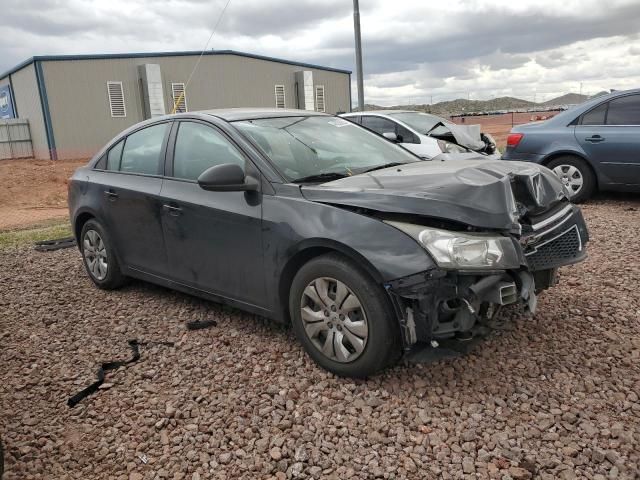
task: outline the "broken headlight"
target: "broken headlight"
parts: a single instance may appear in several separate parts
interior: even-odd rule
[[[421,244],[431,255],[439,266],[446,269],[507,269],[518,268],[520,264],[518,254],[512,240],[508,237],[477,233],[458,232],[438,229],[402,222],[386,221],[386,223],[408,234]]]

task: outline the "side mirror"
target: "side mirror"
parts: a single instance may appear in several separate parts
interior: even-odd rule
[[[389,140],[397,143],[399,140],[397,134],[393,132],[384,132],[382,135],[387,139]]]
[[[198,184],[202,189],[210,191],[258,191],[258,184],[257,180],[250,176],[246,176],[244,171],[238,164],[232,163],[227,163],[211,167],[203,172],[197,179]]]

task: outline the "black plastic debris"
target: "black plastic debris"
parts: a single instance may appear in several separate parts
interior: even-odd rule
[[[97,372],[97,380],[93,383],[73,396],[68,399],[67,403],[70,408],[76,406],[79,402],[97,391],[104,382],[106,373],[107,371],[116,369],[137,362],[140,358],[139,346],[143,345],[161,345],[171,347],[175,346],[173,342],[153,342],[151,341],[141,342],[136,339],[127,340],[132,352],[132,356],[129,360],[111,361],[102,363]]]
[[[189,330],[198,330],[207,328],[212,327],[217,325],[217,322],[214,320],[194,320],[196,321],[191,321],[186,323],[186,328]]]
[[[76,246],[75,237],[66,237],[64,238],[34,242],[34,249],[37,251],[52,251],[61,249],[70,248]]]

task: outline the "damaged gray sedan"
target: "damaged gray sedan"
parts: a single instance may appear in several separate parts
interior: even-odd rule
[[[528,163],[493,161],[484,156],[476,160],[427,162],[362,127],[340,118],[306,111],[231,109],[168,116],[138,124],[119,135],[74,175],[69,185],[70,215],[88,275],[98,287],[112,290],[131,276],[229,305],[290,324],[307,352],[321,366],[339,375],[359,377],[371,375],[417,349],[431,349],[442,341],[466,340],[481,332],[503,305],[520,304],[534,312],[538,293],[555,284],[557,268],[584,260],[588,233],[580,210],[568,201],[567,194],[557,177],[544,167]]]

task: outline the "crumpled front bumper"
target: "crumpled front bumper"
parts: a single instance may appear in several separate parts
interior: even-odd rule
[[[404,345],[408,347],[418,342],[428,343],[438,339],[457,337],[469,338],[474,335],[474,329],[486,321],[491,320],[503,305],[520,304],[533,313],[536,307],[535,281],[533,275],[525,269],[517,272],[498,271],[483,275],[473,274],[462,274],[457,272],[435,269],[430,271],[389,282],[385,286],[390,296],[400,323]]]
[[[387,282],[385,287],[392,300],[401,328],[404,344],[407,348],[416,343],[430,343],[435,340],[454,338],[469,339],[485,324],[493,319],[502,306],[519,304],[528,312],[535,313],[538,292],[555,285],[558,267],[582,261],[586,258],[586,244],[589,238],[587,229],[580,209],[570,204],[565,204],[551,212],[531,219],[523,228],[523,233],[520,239],[521,267],[515,270],[475,272],[435,269]]]

